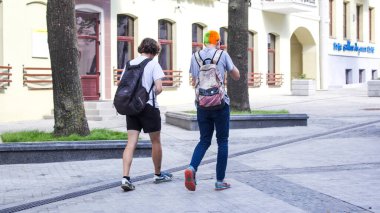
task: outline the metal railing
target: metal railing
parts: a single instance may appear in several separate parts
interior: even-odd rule
[[[52,79],[51,68],[41,67],[23,67],[23,85],[28,87],[28,89],[33,90],[39,90],[52,89]]]
[[[281,86],[283,83],[283,74],[269,73],[267,75],[267,85],[270,87],[281,87]]]
[[[12,67],[8,65],[9,66],[0,66],[0,89],[4,89],[9,86],[12,81],[10,78],[12,75],[10,72],[10,71],[12,68]]]
[[[162,83],[163,87],[179,87],[182,82],[181,77],[182,79],[181,73],[182,75],[182,71],[172,70],[163,70],[165,76],[162,80]],[[113,78],[114,84],[114,85],[118,85],[121,79],[121,75],[123,71],[123,69],[115,69],[115,68],[113,69],[114,75],[114,80]]]
[[[262,80],[262,74],[260,73],[249,72],[248,75],[248,87],[252,87],[256,88],[261,86]]]

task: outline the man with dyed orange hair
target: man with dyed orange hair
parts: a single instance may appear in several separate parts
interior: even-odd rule
[[[216,108],[210,109],[206,109],[202,108],[196,99],[197,113],[197,118],[200,134],[200,140],[196,147],[195,147],[189,167],[185,171],[185,187],[191,191],[195,191],[196,185],[195,175],[200,164],[207,150],[211,144],[213,133],[215,127],[218,147],[216,170],[216,177],[215,190],[221,190],[230,188],[230,184],[224,181],[227,164],[228,154],[229,120],[230,116],[229,98],[226,92],[224,92],[223,103]],[[225,78],[225,71],[230,74],[233,80],[238,80],[240,76],[239,70],[234,65],[231,58],[227,52],[219,49],[220,45],[220,37],[218,32],[210,30],[204,36],[204,42],[205,48],[199,51],[194,53],[191,59],[191,63],[190,72],[192,76],[194,86],[200,82],[199,74],[201,66],[203,66],[208,63],[213,63],[214,67],[216,66],[218,78],[221,82],[221,89],[225,91],[223,83]]]

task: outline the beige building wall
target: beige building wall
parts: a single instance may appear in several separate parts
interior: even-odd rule
[[[31,120],[42,119],[42,116],[50,113],[53,108],[52,97],[52,90],[30,90],[23,85],[23,65],[27,66],[44,67],[50,67],[49,58],[36,58],[32,57],[32,38],[34,30],[46,31],[46,6],[40,3],[34,4],[27,4],[33,2],[28,0],[3,0],[2,4],[3,10],[3,18],[2,22],[3,28],[3,64],[10,64],[13,68],[11,71],[12,75],[11,79],[13,81],[0,97],[0,101],[2,108],[0,111],[0,122],[27,120]],[[35,48],[41,49],[38,44]]]
[[[4,66],[5,64],[3,62],[3,5],[4,4],[0,3],[0,66]]]
[[[228,27],[228,1],[176,1],[138,0],[132,1],[112,0],[111,5],[111,43],[111,51],[110,55],[100,57],[111,57],[111,67],[101,67],[101,69],[110,69],[117,66],[117,14],[125,14],[135,17],[135,56],[138,56],[137,47],[144,37],[158,38],[158,20],[165,19],[173,23],[173,69],[182,71],[182,82],[179,88],[166,88],[157,99],[162,107],[193,103],[194,97],[194,90],[189,83],[189,71],[192,48],[191,44],[192,36],[192,23],[198,23],[204,26],[204,31],[213,30],[219,31],[220,27]],[[11,64],[13,73],[11,86],[0,96],[0,102],[2,106],[0,113],[0,122],[41,119],[43,115],[50,114],[53,107],[52,90],[31,90],[23,85],[23,66],[50,67],[49,57],[34,57],[32,53],[35,50],[33,44],[36,44],[33,37],[36,33],[41,36],[46,28],[46,1],[16,0],[3,0],[1,6],[3,10],[1,23],[3,28],[3,59],[4,64]],[[263,11],[261,1],[252,1],[252,5],[249,9],[249,31],[255,32],[254,43],[255,47],[254,58],[254,71],[263,74],[263,82],[259,88],[250,88],[248,92],[253,93],[272,94],[270,93],[290,94],[291,68],[291,60],[293,60],[291,52],[291,38],[294,33],[300,31],[305,32],[306,40],[314,41],[306,44],[300,42],[303,46],[302,50],[303,60],[308,62],[301,65],[303,70],[309,70],[312,76],[319,80],[318,50],[319,40],[318,36],[319,30],[319,22],[317,8],[312,13],[297,13],[283,14]],[[269,88],[266,84],[266,75],[268,71],[268,33],[276,34],[276,72],[284,75],[284,82],[281,87]],[[113,76],[101,76],[101,82],[102,94],[107,89],[102,85],[106,79],[113,79]],[[112,82],[111,91],[111,98],[115,94],[116,88]],[[100,100],[110,100],[102,96]]]
[[[158,19],[166,19],[172,21],[173,25],[174,41],[174,69],[183,71],[182,85],[178,88],[168,88],[157,98],[162,105],[174,105],[192,103],[194,99],[194,90],[188,83],[191,52],[191,25],[194,23],[199,23],[205,26],[204,31],[211,30],[217,30],[228,25],[228,1],[184,1],[179,3],[175,1],[170,1],[165,3],[148,0],[140,0],[138,1],[113,1],[111,7],[111,14],[115,18],[119,14],[127,14],[137,18],[135,24],[137,29],[135,35],[136,41],[136,47],[144,37],[151,37],[157,40],[158,34]],[[298,28],[303,27],[309,30],[312,38],[317,46],[319,24],[317,8],[312,13],[298,14],[283,14],[266,12],[262,10],[261,1],[253,1],[252,5],[249,9],[249,31],[255,32],[254,45],[255,43],[254,62],[254,71],[263,74],[263,84],[258,88],[249,88],[250,93],[256,90],[267,93],[290,93],[290,79],[291,65],[290,60],[291,56],[290,51],[290,39],[294,31]],[[277,88],[268,88],[265,77],[268,71],[268,54],[267,47],[268,33],[272,33],[276,35],[276,73],[280,73],[284,74],[284,82],[282,86]],[[308,60],[312,60],[311,66],[316,66],[311,71],[315,77],[320,75],[316,73],[318,68],[318,52],[315,45],[312,54],[308,56]],[[116,57],[116,43],[113,43],[111,55],[113,59],[113,66],[117,64]],[[111,37],[116,37],[116,19],[113,18],[112,31]],[[117,88],[113,87],[113,94]],[[148,28],[141,26],[149,26]]]

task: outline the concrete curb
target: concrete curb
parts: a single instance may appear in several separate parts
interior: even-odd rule
[[[270,115],[230,115],[230,129],[236,129],[259,128],[277,127],[300,126],[307,126],[307,121],[309,117],[307,114],[274,114]],[[197,119],[196,115],[180,112],[165,112],[166,123],[176,126],[180,127],[187,130],[194,131],[199,130]]]
[[[0,165],[7,164],[16,164],[39,163],[59,162],[70,161],[79,161],[88,160],[107,159],[122,158],[123,151],[127,142],[124,140],[112,140],[110,141],[92,141],[70,142],[26,142],[20,143],[0,144]],[[151,156],[151,141],[139,141],[135,153],[135,157],[147,157]]]

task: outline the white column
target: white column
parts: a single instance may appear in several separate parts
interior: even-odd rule
[[[329,1],[326,0],[323,0],[319,1],[320,5],[319,4],[320,20],[320,33],[319,44],[320,52],[319,50],[320,64],[320,73],[319,78],[320,80],[318,86],[317,84],[317,89],[324,89],[322,90],[328,89],[329,76],[328,57],[329,24],[330,20],[329,19]]]

